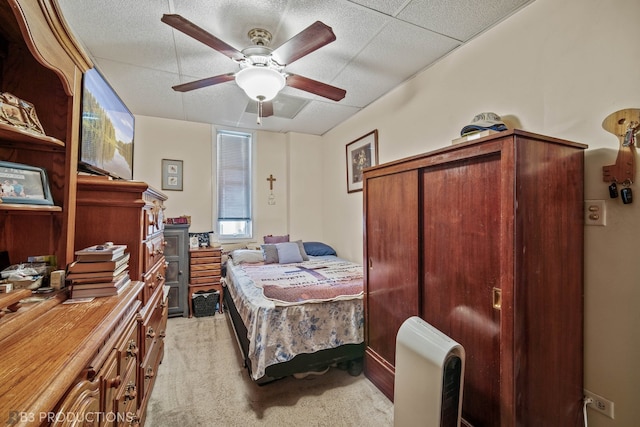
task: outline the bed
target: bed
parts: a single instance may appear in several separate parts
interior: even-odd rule
[[[337,257],[331,248],[319,242],[294,242],[298,246],[302,259],[293,258],[295,262],[291,262],[284,251],[274,257],[274,251],[285,246],[292,250],[292,242],[261,246],[262,250],[236,250],[230,253],[223,282],[225,287],[224,300],[246,366],[252,379],[260,385],[291,375],[303,376],[311,372],[322,372],[332,365],[348,370],[351,375],[361,374],[364,348],[363,273],[362,266]]]

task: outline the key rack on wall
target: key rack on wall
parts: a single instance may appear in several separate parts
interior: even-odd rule
[[[618,183],[624,187],[620,190],[623,203],[628,204],[632,202],[632,195],[630,185],[634,182],[635,174],[635,143],[637,134],[640,130],[640,109],[624,109],[615,112],[606,117],[601,126],[607,131],[615,135],[619,140],[619,149],[615,164],[611,165],[603,166],[603,181],[609,183],[609,192],[611,198],[618,198]]]

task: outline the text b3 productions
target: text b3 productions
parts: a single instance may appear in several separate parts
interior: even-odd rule
[[[129,412],[101,412],[97,411],[77,413],[73,412],[36,412],[38,413],[15,411],[11,411],[5,425],[13,425],[32,422],[47,423],[65,422],[69,423],[91,423],[114,422],[133,422],[136,418],[136,414]]]

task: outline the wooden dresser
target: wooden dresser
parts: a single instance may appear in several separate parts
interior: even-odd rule
[[[164,339],[168,314],[167,294],[164,289],[166,268],[164,253],[163,220],[164,202],[168,197],[143,182],[111,180],[100,177],[86,176],[79,176],[77,190],[76,247],[86,247],[108,241],[118,244],[125,244],[130,252],[129,273],[132,279],[141,281],[145,284],[141,295],[142,305],[138,320],[140,324],[140,336],[138,384],[138,404],[139,418],[143,422],[146,408],[155,377],[164,352]]]
[[[192,297],[195,292],[210,290],[218,290],[220,298],[219,301],[219,312],[223,313],[223,288],[221,282],[221,248],[201,247],[196,249],[190,249],[189,253],[190,257],[190,273],[189,294],[188,298],[189,304],[189,317],[193,316],[193,308]]]
[[[393,400],[396,334],[402,323],[415,314],[459,342],[466,351],[463,406],[463,420],[471,426],[581,426],[583,378],[583,182],[585,145],[515,130],[366,169],[364,176],[365,336],[365,375]]]
[[[130,426],[140,424],[140,414],[137,397],[139,389],[138,364],[140,353],[139,317],[143,282],[131,282],[120,296],[97,298],[88,303],[64,304],[66,291],[43,302],[30,303],[0,318],[0,345],[2,357],[2,368],[0,372],[0,416],[7,425],[28,426],[116,425],[106,420],[119,420],[117,425]],[[0,307],[3,297],[12,294],[1,294]]]

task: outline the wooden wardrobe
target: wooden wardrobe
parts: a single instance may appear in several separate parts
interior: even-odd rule
[[[517,130],[513,130],[370,168],[364,174],[364,220],[366,376],[393,400],[396,333],[408,317],[416,314],[460,343],[466,350],[463,405],[464,424],[475,426],[582,426],[583,361],[583,182],[585,145]]]

